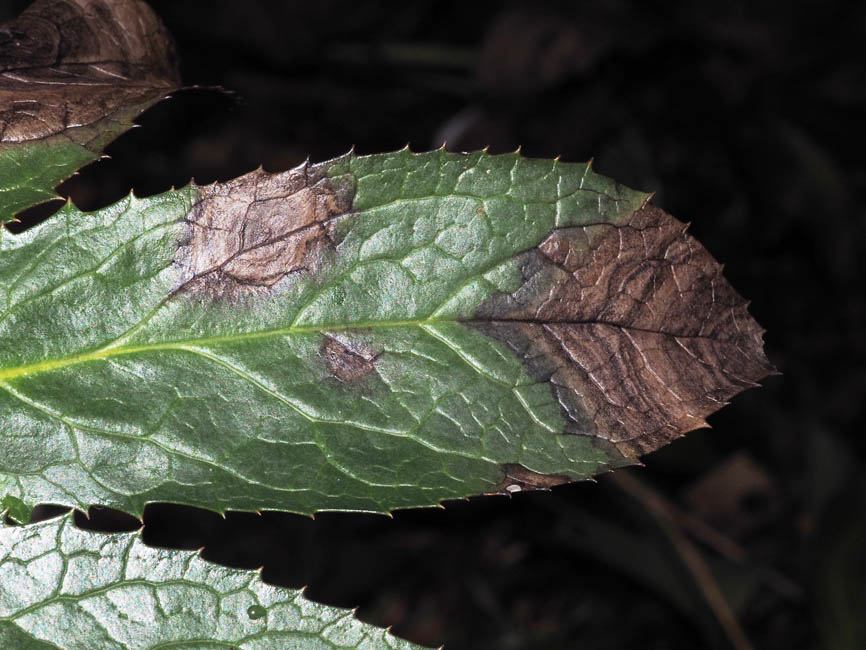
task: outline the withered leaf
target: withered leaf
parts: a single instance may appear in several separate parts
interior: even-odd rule
[[[542,489],[621,466],[703,424],[705,417],[773,370],[763,354],[762,332],[712,256],[675,219],[648,203],[648,197],[594,173],[588,166],[504,155],[401,152],[341,158],[276,174],[255,171],[232,181],[126,201],[86,216],[68,205],[57,218],[0,244],[0,280],[9,307],[0,317],[0,424],[12,452],[0,460],[8,497],[31,503],[103,504],[139,513],[147,501],[183,502],[219,510],[270,508],[303,512],[330,509],[386,511],[485,492]]]
[[[165,29],[143,0],[37,0],[17,18],[0,26],[0,174],[4,186],[0,196],[0,220],[8,220],[19,210],[52,197],[53,188],[78,168],[97,157],[105,145],[131,126],[131,119],[179,85],[179,75],[173,44]]]

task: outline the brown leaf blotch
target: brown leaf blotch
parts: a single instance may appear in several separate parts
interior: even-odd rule
[[[567,432],[588,435],[610,443],[628,458],[652,451],[690,430],[705,426],[705,417],[727,403],[731,397],[774,371],[763,353],[762,330],[747,311],[747,303],[722,276],[722,268],[686,230],[686,226],[655,206],[647,205],[635,212],[625,226],[602,224],[556,230],[535,249],[524,254],[518,259],[525,283],[516,292],[492,297],[480,310],[475,327],[509,345],[537,379],[549,382],[568,422]]]
[[[334,334],[326,335],[322,347],[322,355],[331,373],[339,380],[343,382],[351,382],[356,381],[374,372],[376,360],[379,356],[371,350],[350,340],[346,335]]]
[[[178,66],[171,37],[144,0],[38,0],[14,20],[0,26],[5,41],[0,52],[0,144],[45,139],[73,129],[77,132],[65,136],[81,144],[99,146],[101,132],[90,133],[87,128],[105,119],[116,121],[129,119],[179,85]]]
[[[181,280],[176,290],[201,295],[232,298],[257,295],[276,290],[281,281],[300,271],[315,272],[325,250],[334,246],[334,228],[337,219],[348,213],[352,202],[352,190],[334,187],[323,174],[305,164],[286,172],[272,174],[258,170],[232,180],[198,188],[200,198],[186,217],[186,234],[174,260],[180,269]]]
[[[502,465],[503,477],[500,483],[493,489],[492,494],[512,494],[526,490],[548,490],[554,487],[574,480],[566,476],[554,474],[547,475],[538,473],[514,462]]]

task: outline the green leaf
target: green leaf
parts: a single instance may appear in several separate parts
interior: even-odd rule
[[[0,502],[0,515],[4,515],[10,519],[15,523],[20,524],[26,524],[30,521],[32,513],[32,508],[18,498],[8,493]]]
[[[0,59],[0,222],[9,221],[18,211],[55,197],[54,188],[79,168],[96,159],[105,145],[132,126],[132,119],[178,86],[179,80],[172,42],[161,23],[142,0],[38,0],[17,18],[0,26],[2,49]]]
[[[647,203],[648,197],[594,173],[589,166],[502,155],[401,152],[339,159],[278,174],[257,171],[225,183],[180,189],[147,199],[130,198],[90,215],[68,205],[48,222],[0,243],[0,282],[6,301],[0,320],[0,434],[5,452],[0,464],[8,493],[26,503],[101,504],[139,514],[149,501],[184,503],[220,511],[274,509],[304,513],[337,509],[383,512],[477,494],[549,487],[624,465],[698,426],[728,399],[772,371],[762,352],[761,331],[710,255],[670,216]]]
[[[140,540],[140,533],[102,535],[75,529],[70,515],[24,527],[0,527],[0,647],[19,650],[92,650],[139,650],[165,648],[192,650],[259,650],[285,648],[310,650],[371,649],[408,650],[419,647],[398,639],[386,631],[357,621],[351,612],[306,601],[302,592],[263,584],[258,572],[230,569],[205,562],[196,553],[148,547]]]

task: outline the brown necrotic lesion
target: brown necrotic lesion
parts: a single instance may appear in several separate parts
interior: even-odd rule
[[[612,445],[629,458],[649,452],[690,430],[705,426],[705,417],[725,404],[732,396],[773,372],[763,353],[762,330],[747,311],[747,304],[722,276],[722,268],[702,246],[685,232],[686,226],[652,205],[637,210],[626,225],[598,224],[554,231],[536,248],[517,258],[525,280],[517,291],[492,297],[482,306],[472,325],[510,346],[537,380],[549,382],[566,420],[565,432],[592,436]]]
[[[375,351],[365,344],[360,343],[348,334],[334,332],[325,334],[321,350],[322,355],[331,374],[342,382],[353,382],[361,379],[374,372],[377,359],[381,353]]]
[[[512,494],[523,491],[540,490],[548,490],[553,487],[572,481],[568,476],[556,474],[541,474],[516,463],[507,463],[502,466],[502,480],[492,489],[491,494]]]
[[[263,294],[275,290],[282,280],[301,271],[315,272],[324,251],[335,246],[335,220],[348,212],[351,206],[351,192],[335,188],[321,172],[305,164],[287,172],[272,174],[259,170],[229,181],[198,188],[199,199],[187,216],[185,237],[175,258],[181,273],[181,280],[175,292],[190,292],[198,295],[233,298]]]
[[[0,144],[20,143],[63,136],[84,146],[95,140],[98,146],[129,126],[121,124],[180,85],[175,48],[165,28],[143,0],[38,0],[14,20],[0,26],[0,34],[5,42],[0,51]],[[105,131],[113,132],[111,137],[102,137]]]

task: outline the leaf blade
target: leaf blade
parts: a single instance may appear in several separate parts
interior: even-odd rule
[[[70,514],[57,519],[21,527],[0,527],[0,568],[4,576],[0,589],[0,638],[12,647],[29,649],[60,648],[71,650],[96,647],[123,650],[169,647],[224,648],[306,647],[324,650],[378,648],[409,650],[420,647],[396,638],[386,631],[357,621],[351,612],[306,601],[302,591],[278,588],[262,582],[257,572],[231,569],[206,563],[196,553],[149,547],[142,543],[140,533],[101,535],[75,528]]]
[[[149,199],[130,198],[111,208],[84,216],[68,206],[57,220],[0,246],[0,277],[7,292],[7,312],[0,324],[0,419],[22,423],[11,447],[20,453],[0,468],[17,487],[9,493],[25,501],[44,500],[85,507],[95,502],[139,513],[147,501],[173,501],[215,509],[364,510],[383,512],[486,492],[542,487],[615,468],[693,428],[723,401],[769,372],[757,328],[740,297],[723,282],[719,265],[667,215],[646,207],[647,196],[617,185],[584,166],[498,155],[400,152],[365,157],[349,156],[275,175],[257,172],[223,184],[187,188]],[[656,359],[661,343],[634,341],[652,327],[665,340],[698,328],[689,309],[713,323],[710,350],[684,348],[675,364]],[[581,284],[588,273],[637,279],[641,288],[662,288],[634,313],[622,307],[612,279],[601,284],[615,299],[609,304]],[[611,331],[634,326],[634,332],[617,343],[607,364],[597,351],[581,352],[580,343],[603,350]],[[717,372],[740,347],[749,352],[742,381]],[[57,262],[23,274],[19,261],[35,251]],[[673,264],[697,278],[689,291],[669,292],[678,281]],[[577,339],[557,348],[551,332]],[[32,440],[51,441],[41,459]],[[724,296],[731,315],[716,308],[716,296]],[[616,388],[616,377],[635,382],[636,388]],[[611,250],[611,232],[628,246]],[[683,331],[661,331],[659,323],[674,324]],[[59,321],[76,325],[58,332]],[[678,253],[667,261],[661,249]]]

